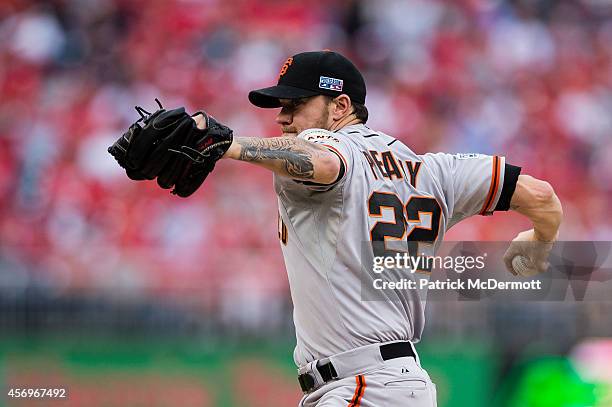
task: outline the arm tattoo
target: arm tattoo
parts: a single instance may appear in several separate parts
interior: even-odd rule
[[[241,147],[239,159],[243,161],[257,161],[280,160],[284,169],[289,176],[304,179],[312,179],[314,175],[313,153],[317,151],[310,146],[306,145],[304,141],[294,138],[286,138],[280,137],[267,139],[255,138],[239,138],[235,140]]]

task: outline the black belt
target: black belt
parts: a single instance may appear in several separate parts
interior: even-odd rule
[[[389,360],[401,357],[416,357],[410,342],[397,342],[395,343],[385,344],[380,346],[380,353],[383,361]],[[336,370],[331,362],[331,361],[316,367],[325,383],[338,377]],[[309,373],[305,373],[298,376],[298,381],[303,392],[308,392],[314,388],[315,384],[315,378]]]

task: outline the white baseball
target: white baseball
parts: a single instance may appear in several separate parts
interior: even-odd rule
[[[530,261],[526,256],[516,255],[512,260],[512,266],[515,272],[519,275],[527,277],[535,275],[538,273],[536,268],[532,266]]]

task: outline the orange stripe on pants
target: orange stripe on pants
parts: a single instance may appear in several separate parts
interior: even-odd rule
[[[366,384],[364,375],[358,375],[360,376],[356,376],[356,387],[354,395],[352,400],[348,406],[349,407],[359,407],[360,405],[361,400],[365,391]]]

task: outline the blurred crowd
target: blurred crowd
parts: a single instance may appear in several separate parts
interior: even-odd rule
[[[77,290],[129,297],[174,296],[208,302],[228,319],[241,318],[241,310],[252,309],[249,320],[257,322],[257,309],[267,311],[289,294],[276,229],[277,211],[270,173],[238,162],[221,162],[200,191],[186,201],[158,188],[154,182],[130,182],[105,149],[138,117],[134,104],[155,111],[155,96],[167,107],[185,106],[190,111],[205,109],[243,136],[279,136],[274,110],[259,110],[247,102],[247,91],[275,83],[281,64],[289,55],[305,50],[332,49],[351,57],[367,78],[370,126],[401,139],[417,153],[436,151],[500,154],[527,173],[549,180],[563,201],[565,217],[561,238],[567,240],[612,240],[612,217],[607,203],[612,199],[612,100],[612,2],[594,0],[460,0],[362,0],[179,0],[2,0],[0,8],[0,285],[18,289],[36,282],[62,294]],[[449,238],[471,240],[508,240],[529,225],[515,215],[497,214],[492,218],[468,220],[450,230]]]

